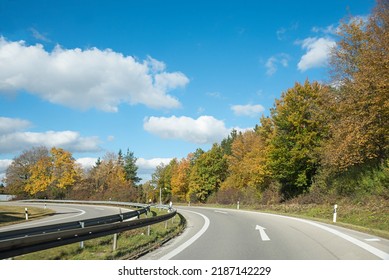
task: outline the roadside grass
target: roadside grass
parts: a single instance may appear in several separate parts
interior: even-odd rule
[[[26,222],[25,211],[25,207],[17,206],[12,206],[0,205],[0,227],[1,227],[14,224]],[[40,208],[38,207],[30,207],[29,205],[28,210],[28,215],[29,221],[36,219],[39,219],[48,216],[52,215],[55,213],[53,210]]]
[[[127,231],[118,234],[116,251],[113,248],[114,235],[107,236],[90,240],[84,241],[84,248],[81,249],[80,243],[76,243],[46,250],[36,252],[16,257],[13,258],[16,260],[107,260],[130,259],[135,259],[148,252],[159,247],[168,240],[181,233],[185,226],[185,219],[179,213],[175,217],[169,220],[150,226],[150,235],[148,235],[148,227],[141,228]],[[153,215],[163,214],[167,212],[161,212],[157,211],[152,211]]]

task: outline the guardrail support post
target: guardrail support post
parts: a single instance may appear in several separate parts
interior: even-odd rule
[[[81,241],[80,244],[80,248],[83,249],[84,247],[84,241]],[[84,222],[80,222],[81,229],[82,228],[84,228]]]
[[[151,227],[152,226],[148,225],[147,230],[147,236],[150,236],[150,233]]]
[[[117,240],[118,234],[116,233],[114,235],[113,246],[113,250],[114,252],[117,248]]]
[[[29,209],[25,208],[25,219],[28,220],[29,218],[28,214],[28,210]]]

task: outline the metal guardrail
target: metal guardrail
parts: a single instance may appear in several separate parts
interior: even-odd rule
[[[169,213],[155,217],[126,221],[131,218],[138,217],[143,214],[148,212],[150,205],[145,205],[147,206],[141,209],[121,214],[107,216],[75,222],[71,222],[19,230],[0,232],[0,259],[8,258],[19,255],[47,249],[96,238],[103,236],[121,232],[146,226],[168,220],[176,215],[176,210],[172,209]],[[127,205],[132,203],[126,203],[112,202],[108,204],[123,205]],[[97,204],[106,204],[104,201]],[[74,201],[72,202],[84,203],[80,201]],[[143,203],[139,207],[145,206]],[[162,208],[169,209],[166,206]]]

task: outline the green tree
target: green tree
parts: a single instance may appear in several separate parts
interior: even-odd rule
[[[282,187],[281,191],[285,198],[287,199],[307,191],[311,185],[313,176],[316,174],[319,163],[318,149],[326,131],[325,125],[317,117],[315,112],[320,105],[319,97],[326,88],[316,82],[312,84],[306,81],[304,85],[296,83],[294,87],[284,92],[279,100],[276,100],[275,108],[271,109],[271,115],[274,126],[274,133],[270,141],[269,154],[269,164],[273,177],[281,183]]]
[[[130,152],[127,148],[127,152],[125,156],[124,155],[123,168],[124,166],[126,180],[129,181],[133,182],[133,184],[136,184],[140,182],[141,180],[142,179],[137,176],[138,167],[136,164],[137,158],[135,157],[133,152]]]
[[[207,152],[200,155],[194,162],[194,164],[191,169],[189,188],[188,197],[189,202],[194,195],[199,202],[206,202],[207,198],[213,193],[217,191],[220,187],[222,182],[226,179],[227,173],[227,161],[223,155],[223,150],[218,144],[214,144],[211,149]]]

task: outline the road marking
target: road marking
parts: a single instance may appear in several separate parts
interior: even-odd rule
[[[259,214],[273,216],[289,219],[295,220],[309,224],[322,229],[350,242],[359,247],[380,258],[384,260],[389,260],[389,254],[370,245],[362,241],[352,237],[337,230],[321,224],[306,220],[297,218],[284,216],[275,214],[265,213],[261,213]]]
[[[365,241],[372,242],[377,242],[382,241],[380,239],[376,238],[369,238],[365,239]]]
[[[201,216],[205,221],[204,225],[203,226],[200,231],[197,232],[194,236],[178,247],[172,251],[161,258],[159,259],[164,260],[168,260],[172,258],[176,255],[180,253],[188,247],[198,239],[201,235],[205,233],[205,232],[208,228],[210,224],[209,218],[200,213],[192,211],[186,210],[182,210],[185,211],[190,212]]]
[[[217,210],[214,211],[215,213],[228,214],[228,212]]]
[[[255,230],[259,230],[259,231],[262,241],[270,241],[270,238],[268,236],[265,231],[266,228],[262,227],[258,225],[256,225]]]

